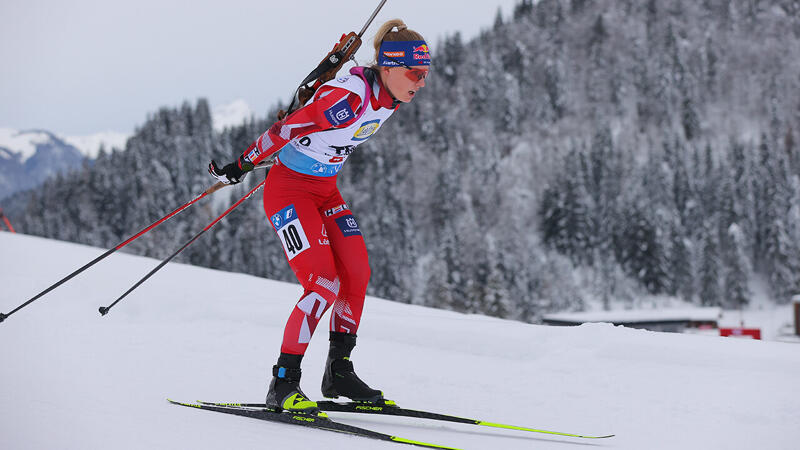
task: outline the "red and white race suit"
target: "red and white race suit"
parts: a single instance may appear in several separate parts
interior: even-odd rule
[[[330,330],[355,334],[360,322],[370,271],[365,243],[357,222],[336,186],[336,175],[356,146],[370,138],[393,113],[398,106],[372,69],[355,66],[348,76],[338,78],[322,85],[307,104],[273,126],[253,143],[244,154],[254,165],[273,153],[278,152],[276,164],[270,169],[265,186],[264,203],[265,212],[283,245],[288,262],[304,289],[304,293],[291,313],[285,328],[281,353],[303,354],[320,319],[327,309],[333,306],[330,324]]]

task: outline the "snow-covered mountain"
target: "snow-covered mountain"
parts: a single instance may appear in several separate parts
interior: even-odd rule
[[[68,136],[63,139],[78,149],[86,156],[93,159],[97,158],[101,148],[104,147],[107,152],[113,149],[124,149],[127,140],[131,134],[112,131],[104,131],[89,135],[77,136]]]
[[[596,323],[577,327],[550,327],[433,309],[368,297],[353,359],[360,376],[403,406],[534,428],[588,434],[617,434],[604,442],[411,419],[330,413],[332,419],[402,437],[467,449],[569,449],[590,446],[623,449],[794,449],[800,439],[800,398],[795,393],[800,365],[800,344],[652,332]],[[173,406],[165,399],[246,402],[263,401],[287,316],[303,289],[299,285],[171,263],[102,318],[96,308],[107,304],[158,263],[153,259],[117,253],[0,323],[0,446],[10,449],[216,449],[315,448],[361,450],[412,448],[395,444]],[[101,254],[101,249],[0,231],[0,312],[6,313],[69,272]],[[303,362],[303,390],[317,399],[327,347],[326,320],[322,320]]]
[[[34,187],[51,175],[79,167],[86,156],[78,148],[51,132],[43,130],[31,130],[21,131],[5,128],[0,128],[0,199],[18,191]]]
[[[64,136],[45,130],[18,130],[10,128],[0,128],[0,199],[19,191],[35,187],[51,175],[79,167],[84,158],[96,159],[101,148],[111,151],[113,149],[124,149],[130,133],[111,131],[103,131],[87,135],[78,136],[74,135]],[[240,125],[255,115],[247,103],[240,99],[227,104],[214,106],[212,114],[214,129],[219,132],[228,127]]]
[[[63,136],[56,132],[38,129],[34,130],[18,130],[10,128],[0,128],[0,158],[16,158],[23,164],[30,158],[35,156],[40,147],[72,147],[84,156],[92,159],[96,158],[102,146],[109,152],[112,148],[123,149],[130,134],[113,131],[105,131],[87,135],[75,136],[77,135]]]

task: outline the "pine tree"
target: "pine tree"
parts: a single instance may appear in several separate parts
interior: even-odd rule
[[[681,122],[686,139],[690,141],[698,137],[701,131],[701,128],[699,116],[696,110],[695,102],[686,94],[683,98],[681,105]]]
[[[569,255],[576,261],[590,261],[592,254],[591,250],[593,227],[588,218],[590,197],[584,184],[584,177],[578,165],[579,155],[573,151],[564,159],[565,169],[565,175],[558,180],[556,184],[546,189],[542,203],[540,216],[542,217],[541,227],[544,242]]]
[[[704,91],[709,99],[715,99],[718,93],[719,73],[719,67],[718,69],[719,59],[717,46],[711,34],[706,38],[704,47],[705,53],[705,60],[706,66],[704,71],[705,87]]]
[[[771,210],[767,216],[772,219],[765,229],[765,259],[769,277],[771,291],[775,299],[783,304],[789,302],[797,286],[799,276],[796,271],[798,267],[798,253],[800,253],[800,244],[793,237],[792,228],[786,221],[787,215],[793,207],[791,203],[793,198],[797,198],[792,191],[785,161],[780,157],[775,168],[776,175],[773,179],[775,196],[769,205]]]
[[[504,25],[501,8],[500,10],[499,6],[496,12],[494,21],[493,30],[497,31],[499,29]]]
[[[481,264],[481,268],[478,272],[479,276],[476,279],[479,285],[479,306],[475,312],[482,312],[497,317],[510,317],[514,312],[514,308],[510,298],[507,281],[505,279],[505,274],[507,270],[499,259],[500,258],[495,245],[494,240],[491,236],[486,239],[486,247],[485,264]]]
[[[534,5],[533,0],[520,0],[520,2],[514,6],[513,16],[516,21],[522,18],[531,14],[534,9]]]
[[[734,142],[731,146],[729,161],[731,182],[733,183],[733,208],[729,213],[727,224],[737,223],[744,235],[744,244],[748,254],[752,255],[752,245],[755,228],[753,214],[754,209],[753,174],[750,155],[745,150],[744,145]]]
[[[563,68],[558,61],[547,60],[545,70],[544,85],[547,95],[548,100],[553,112],[555,121],[562,119],[567,112],[566,98],[566,94],[564,90],[563,79]]]
[[[646,207],[642,205],[628,205],[627,221],[625,228],[619,231],[615,238],[615,246],[617,253],[617,259],[629,275],[639,280],[649,292],[655,294],[664,292],[668,284],[667,274],[665,268],[666,255],[665,250],[659,241],[657,227],[651,218],[646,212]]]
[[[671,229],[670,238],[671,253],[670,258],[670,266],[671,294],[677,295],[685,301],[690,302],[694,299],[695,291],[695,276],[692,249],[692,245],[688,237],[686,232],[682,227],[676,226]]]
[[[744,242],[744,235],[741,229],[735,223],[730,225],[726,236],[728,243],[723,247],[725,248],[724,263],[725,267],[724,288],[724,305],[729,308],[741,308],[749,304],[752,295],[748,286],[748,281],[750,278],[750,267]]]
[[[465,49],[460,32],[456,32],[451,35],[446,36],[437,57],[437,65],[441,65],[441,72],[447,84],[452,85],[457,81],[460,71],[460,66],[464,59]]]
[[[792,127],[789,126],[784,137],[784,146],[789,163],[790,173],[800,176],[800,153],[796,147],[796,143]]]
[[[707,224],[704,230],[704,237],[703,246],[701,250],[699,272],[699,294],[700,301],[703,306],[720,306],[722,303],[721,280],[721,273],[719,249],[717,234],[716,230]]]

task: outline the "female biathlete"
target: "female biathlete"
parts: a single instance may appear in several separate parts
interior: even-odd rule
[[[336,176],[345,161],[358,145],[369,139],[395,111],[400,103],[409,103],[425,84],[430,62],[428,46],[420,34],[407,28],[402,20],[392,20],[382,25],[375,38],[375,64],[371,67],[353,67],[348,76],[343,76],[322,85],[305,105],[274,125],[254,142],[237,160],[220,168],[212,160],[208,171],[221,182],[237,184],[254,166],[275,152],[279,152],[265,183],[264,206],[267,216],[283,245],[288,261],[304,291],[286,324],[280,353],[266,399],[267,408],[314,413],[319,409],[300,389],[301,361],[316,327],[323,314],[332,306],[330,325],[330,347],[322,384],[322,394],[329,398],[346,397],[356,401],[383,402],[383,392],[371,388],[358,377],[349,358],[355,344],[370,273],[366,247],[357,222],[337,188]]]

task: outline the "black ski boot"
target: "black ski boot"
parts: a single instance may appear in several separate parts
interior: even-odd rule
[[[355,374],[353,365],[349,358],[356,343],[356,335],[339,332],[330,332],[330,347],[321,389],[324,397],[336,399],[340,396],[347,397],[354,401],[380,403],[384,403],[383,394],[380,390],[372,389]]]
[[[300,363],[302,359],[303,355],[296,355],[281,353],[277,365],[273,366],[273,376],[266,399],[266,407],[279,412],[284,410],[294,412],[299,412],[307,414],[319,414],[319,409],[317,403],[308,399],[299,386],[301,375]]]

